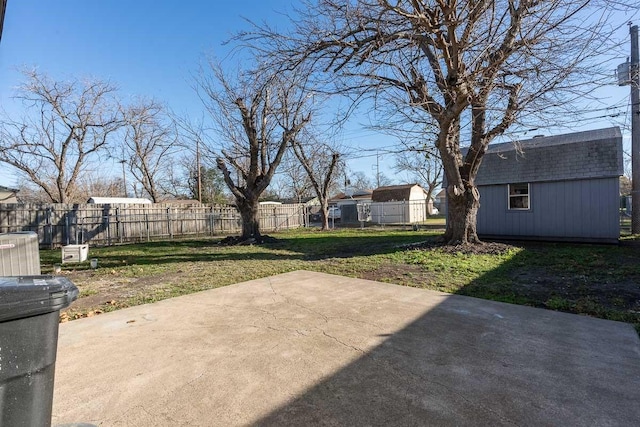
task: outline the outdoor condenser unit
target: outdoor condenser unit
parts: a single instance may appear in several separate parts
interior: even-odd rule
[[[37,275],[41,274],[40,264],[38,235],[34,232],[30,231],[28,232],[0,233],[0,276],[14,276]]]

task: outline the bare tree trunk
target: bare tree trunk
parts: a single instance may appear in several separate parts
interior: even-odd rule
[[[321,200],[320,199],[321,204],[321,208],[322,228],[320,228],[324,231],[329,230],[328,206],[328,201],[326,197]]]
[[[448,200],[446,229],[444,237],[446,244],[461,244],[480,243],[477,233],[476,226],[477,213],[480,206],[480,199],[478,189],[473,185],[466,185],[463,193],[459,195],[455,195],[450,189],[455,188],[449,185],[447,189]]]
[[[242,220],[242,234],[241,239],[246,240],[252,238],[259,240],[261,236],[259,224],[259,203],[257,198],[252,200],[243,199],[242,201],[236,199],[238,204]]]
[[[477,235],[476,223],[477,213],[480,206],[480,195],[475,183],[475,179],[479,166],[481,156],[472,156],[468,153],[463,157],[459,147],[460,131],[459,119],[449,123],[445,122],[440,123],[441,129],[439,133],[437,143],[444,169],[447,183],[446,189],[447,199],[447,224],[444,238],[446,243],[454,245],[461,244],[472,244],[481,243]],[[475,150],[475,146],[469,150]],[[475,160],[470,160],[470,156]]]
[[[432,197],[435,186],[429,185],[428,186],[426,199],[426,203],[427,217],[431,216],[433,213],[433,202]]]

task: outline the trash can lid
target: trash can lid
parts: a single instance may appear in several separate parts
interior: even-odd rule
[[[47,313],[60,310],[70,305],[78,297],[78,289],[71,281],[64,277],[45,275],[40,276],[0,277],[0,322],[8,321]]]

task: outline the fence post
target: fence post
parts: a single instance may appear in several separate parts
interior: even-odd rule
[[[406,230],[407,220],[406,216],[407,210],[406,202],[403,200],[401,204],[402,204],[402,213],[403,229]]]
[[[147,238],[147,242],[151,241],[150,240],[150,232],[149,217],[148,213],[145,208],[145,215],[144,213],[145,218],[146,234]]]
[[[214,234],[214,225],[213,208],[213,204],[212,206],[208,207],[209,213],[209,219],[210,235],[213,236]]]
[[[50,209],[49,207],[45,209],[45,240],[46,240],[47,232],[48,231],[50,249],[54,249],[53,238],[52,226],[51,221],[51,207]],[[46,243],[46,241],[45,242],[42,243]]]
[[[65,212],[65,245],[69,245],[70,244],[69,239],[69,213],[67,212]]]
[[[116,230],[119,241],[119,243],[123,243],[123,234],[121,228],[120,211],[120,207],[116,207],[115,212],[116,210]]]
[[[108,244],[110,247],[112,243],[111,238],[110,218],[110,214],[106,214],[108,215],[105,215],[106,219],[107,235]]]
[[[173,239],[173,229],[171,215],[171,207],[167,207],[167,214],[168,230],[170,238],[171,239]]]

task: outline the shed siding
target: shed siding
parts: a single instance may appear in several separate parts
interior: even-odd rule
[[[477,232],[482,235],[546,237],[617,240],[619,236],[618,189],[618,178],[603,178],[599,179],[530,183],[530,197],[531,209],[527,211],[507,210],[507,185],[479,186],[481,206],[478,213]]]
[[[427,205],[425,201],[416,201],[384,202],[372,202],[370,206],[371,216],[371,221],[380,224],[403,224],[421,222],[427,219],[427,213],[426,211]]]
[[[426,192],[419,186],[415,186],[411,188],[411,190],[409,198],[410,201],[422,201],[426,200]]]

